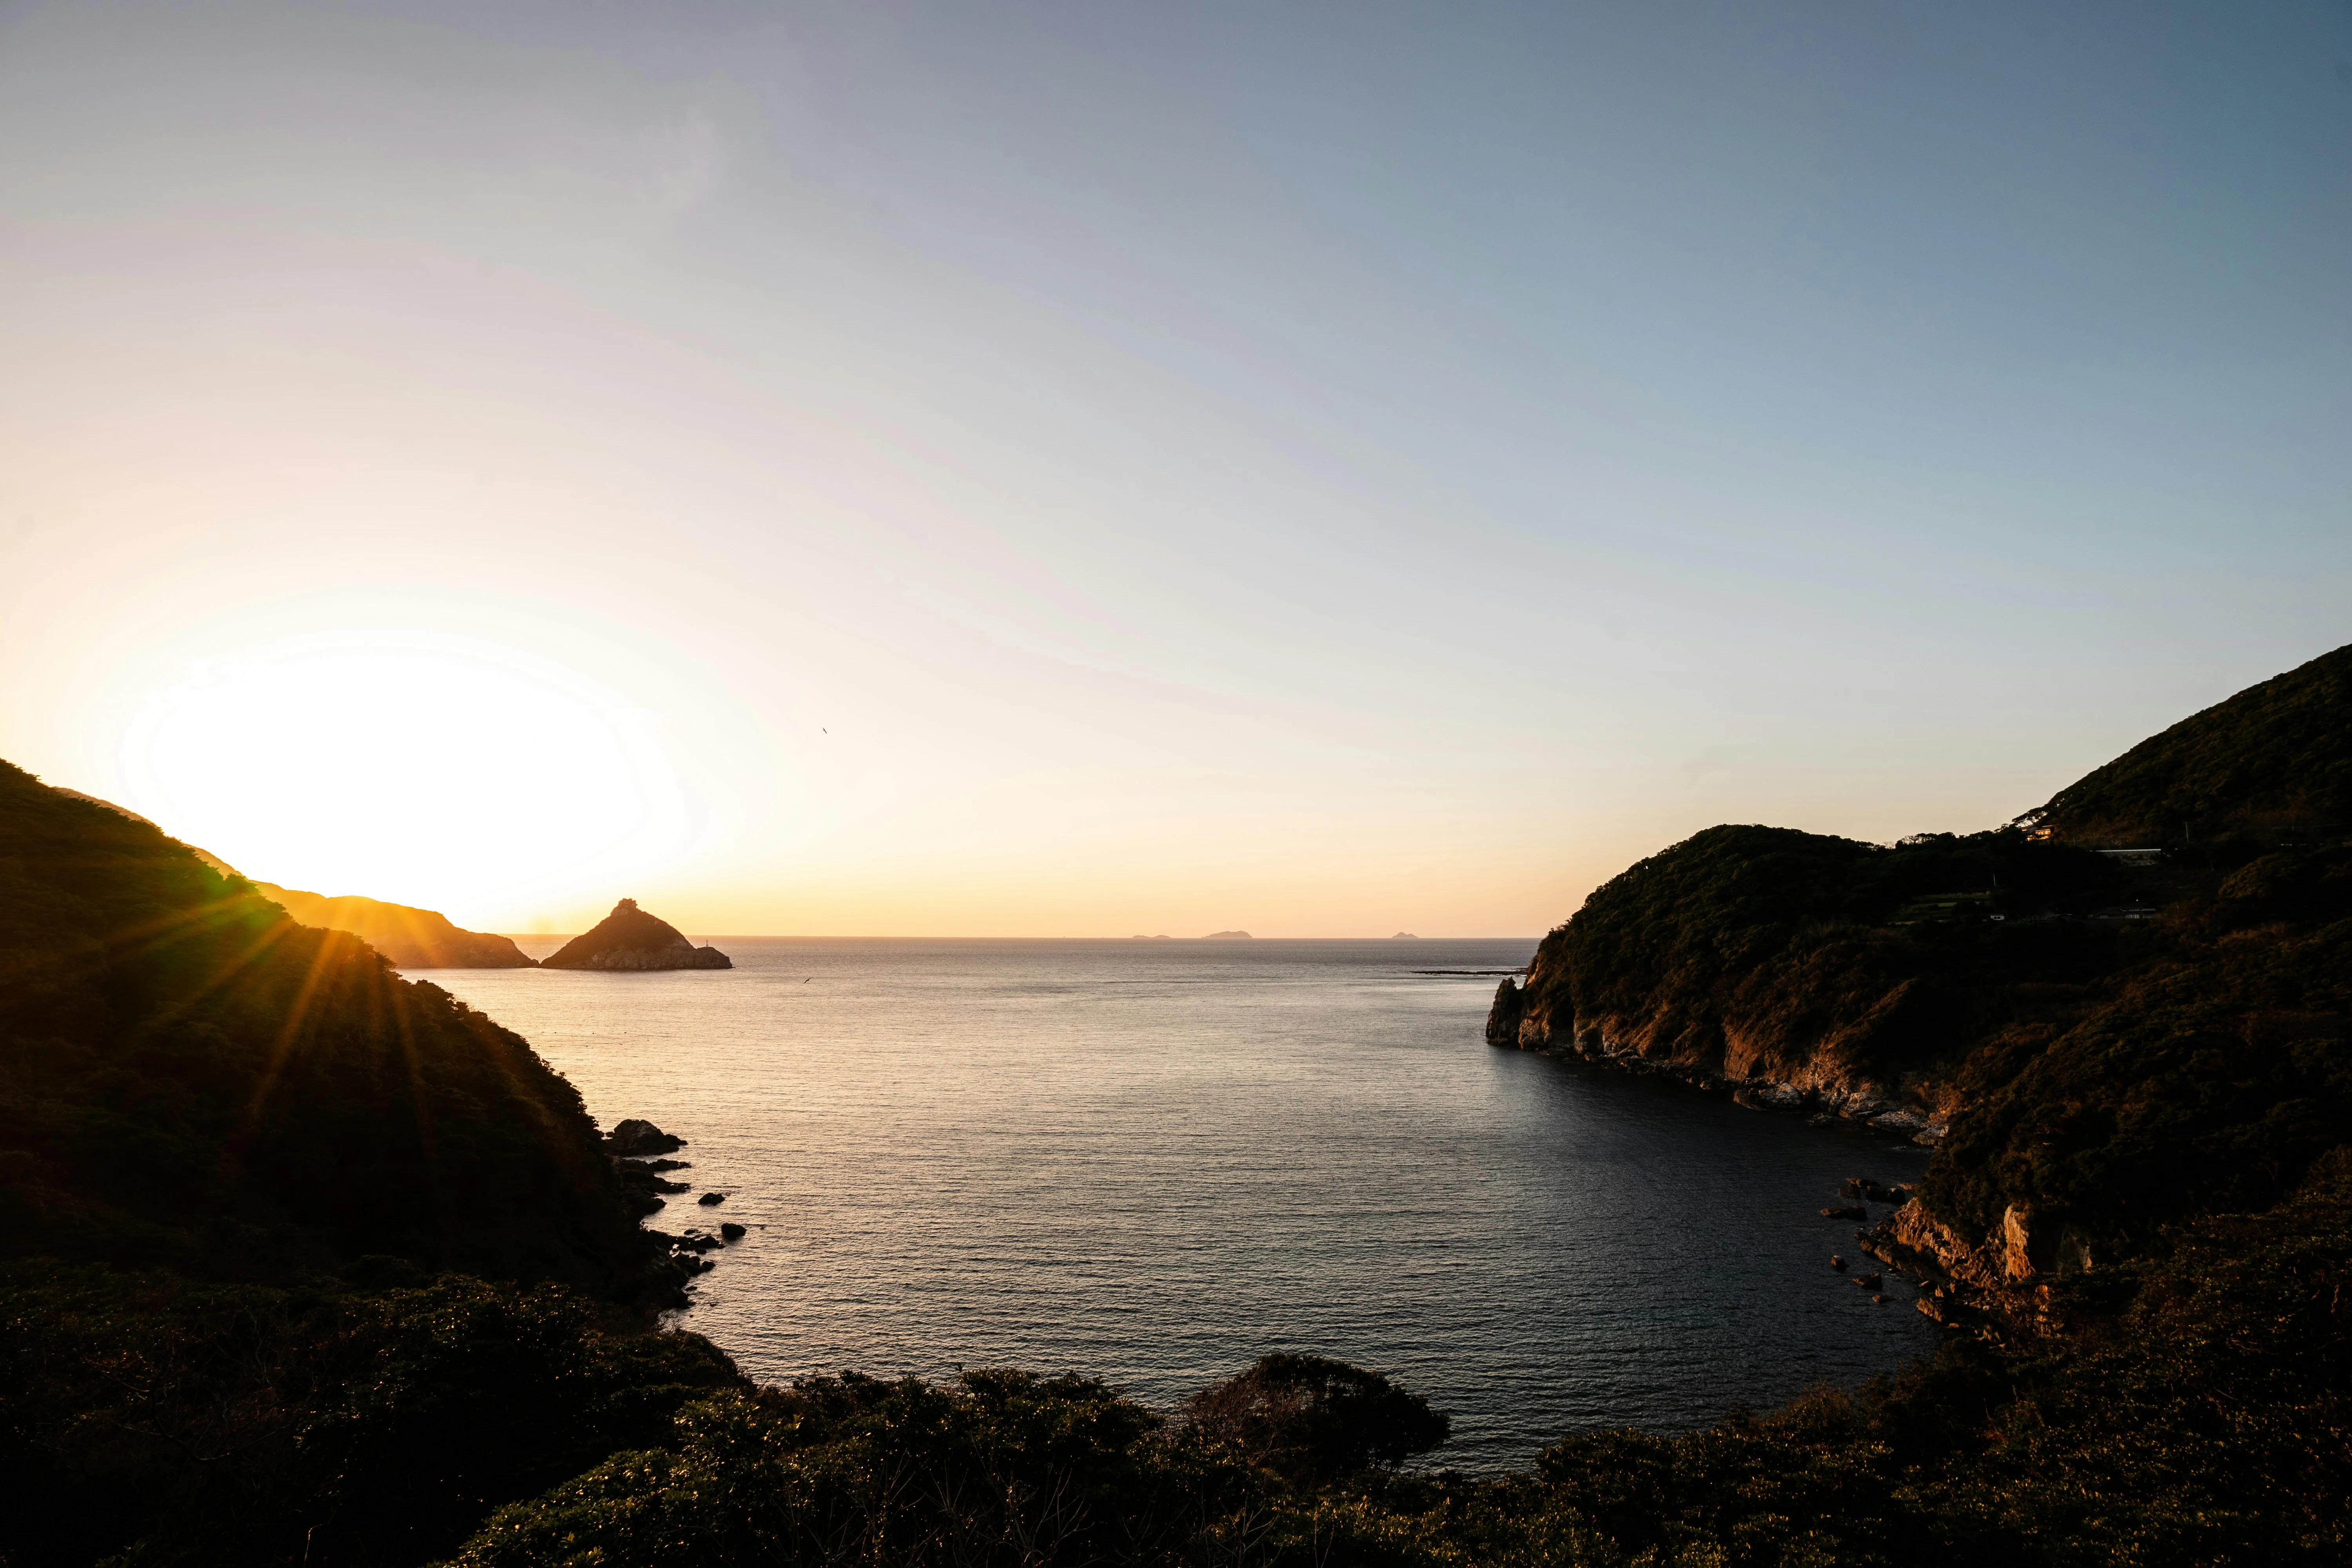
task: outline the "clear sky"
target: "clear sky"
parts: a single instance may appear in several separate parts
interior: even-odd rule
[[[1869,838],[2001,822],[2158,727],[2352,637],[2352,5],[2246,5],[709,4],[0,4],[0,756],[142,812],[264,879],[429,905],[477,928],[576,930],[625,893],[697,933],[1428,935],[1540,932],[1629,861],[1716,821],[1766,821]]]

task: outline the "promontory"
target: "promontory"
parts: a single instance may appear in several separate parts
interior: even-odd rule
[[[354,895],[330,897],[257,881],[253,885],[300,924],[357,934],[400,969],[529,967],[533,963],[506,936],[460,929],[437,911],[385,902]]]

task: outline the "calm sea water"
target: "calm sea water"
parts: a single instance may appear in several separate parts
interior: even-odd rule
[[[1664,1086],[1624,1081],[1482,1043],[1495,973],[1527,963],[1531,942],[1077,942],[719,939],[735,971],[617,975],[536,970],[429,972],[425,976],[527,1036],[605,1124],[641,1115],[688,1139],[693,1188],[649,1223],[673,1230],[731,1218],[752,1227],[700,1281],[685,1319],[764,1381],[846,1368],[939,1376],[962,1363],[1088,1372],[1163,1407],[1276,1348],[1320,1352],[1391,1373],[1454,1416],[1456,1438],[1433,1461],[1472,1469],[1522,1463],[1562,1432],[1622,1424],[1684,1428],[1828,1381],[1851,1385],[1931,1349],[1934,1329],[1902,1299],[1880,1307],[1825,1266],[1854,1226],[1818,1217],[1845,1175],[1909,1180],[1924,1166],[1920,1151]]]

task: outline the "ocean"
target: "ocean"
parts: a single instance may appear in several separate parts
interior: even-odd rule
[[[751,1228],[697,1284],[680,1325],[709,1336],[762,1382],[852,1368],[885,1376],[1005,1364],[1095,1374],[1162,1409],[1276,1349],[1327,1354],[1389,1373],[1454,1416],[1454,1438],[1427,1462],[1475,1471],[1522,1465],[1564,1432],[1626,1425],[1674,1430],[1712,1423],[1740,1403],[1763,1409],[1822,1381],[1847,1387],[1932,1351],[1936,1331],[1897,1287],[1883,1306],[1827,1266],[1855,1226],[1819,1216],[1845,1176],[1916,1179],[1926,1154],[1879,1136],[1485,1045],[1481,1026],[1498,976],[1528,962],[1532,941],[920,941],[701,937],[732,955],[734,971],[633,974],[533,970],[415,971],[518,1031],[574,1083],[603,1126],[641,1116],[688,1140],[688,1191],[647,1223],[672,1231],[732,1219]],[[528,938],[538,957],[562,939]]]

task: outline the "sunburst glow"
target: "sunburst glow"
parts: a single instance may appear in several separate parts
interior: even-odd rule
[[[519,903],[562,895],[545,876],[560,866],[569,885],[586,868],[621,880],[677,854],[684,836],[677,791],[649,716],[611,692],[494,644],[425,646],[320,640],[205,659],[148,695],[125,738],[128,770],[175,829],[259,879],[442,908],[457,918],[498,921]]]

